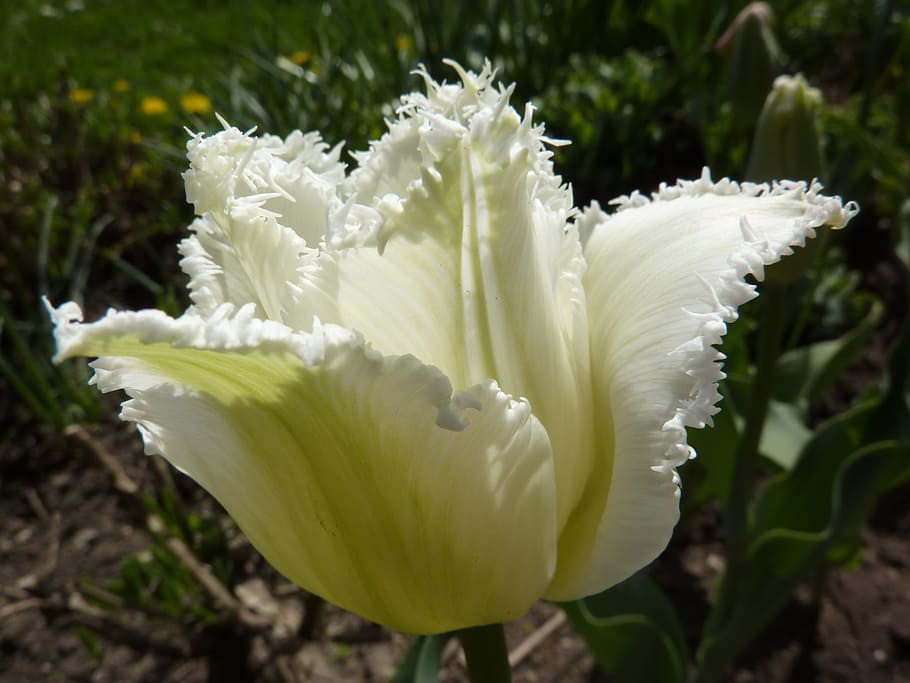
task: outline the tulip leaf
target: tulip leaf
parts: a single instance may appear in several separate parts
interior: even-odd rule
[[[785,470],[791,469],[796,463],[803,448],[812,436],[812,432],[805,426],[803,412],[798,406],[771,399],[769,403],[767,416],[760,442],[760,452],[769,459]]]
[[[688,434],[689,443],[696,451],[697,457],[687,468],[699,469],[699,490],[693,494],[690,487],[684,498],[684,502],[691,502],[693,496],[703,503],[705,498],[713,496],[725,506],[729,495],[736,452],[739,435],[737,406],[725,382],[720,390],[724,397],[721,411],[713,417],[713,426],[706,429],[690,430]]]
[[[753,515],[753,539],[748,557],[737,575],[735,586],[720,586],[721,595],[729,595],[724,614],[717,610],[709,618],[699,655],[700,682],[718,680],[735,657],[783,607],[800,581],[824,560],[832,548],[855,539],[878,498],[884,491],[910,479],[910,442],[890,440],[863,445],[871,429],[879,428],[883,405],[876,400],[869,400],[823,426],[807,445],[794,468],[772,480],[756,502]]]
[[[578,633],[584,638],[601,667],[617,680],[628,683],[659,681],[666,683],[682,682],[686,680],[689,657],[682,629],[671,604],[657,586],[641,571],[626,580],[599,594],[562,605]]]
[[[775,398],[782,401],[795,402],[801,399],[811,400],[817,397],[834,383],[844,370],[856,360],[866,342],[874,332],[882,317],[884,309],[879,299],[870,298],[865,314],[859,323],[840,338],[818,342],[791,350],[781,355],[777,362]]]
[[[437,683],[439,679],[439,673],[443,649],[453,634],[445,633],[435,635],[421,636],[416,639],[408,651],[391,683]]]
[[[893,439],[905,442],[910,441],[910,318],[904,322],[903,331],[898,343],[891,351],[890,359],[884,394],[881,399],[874,421],[870,424],[869,439]]]

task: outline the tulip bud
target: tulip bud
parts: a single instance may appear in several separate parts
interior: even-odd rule
[[[749,126],[755,121],[775,78],[781,70],[783,59],[782,51],[772,31],[773,11],[766,2],[753,2],[746,6],[737,16],[731,25],[718,41],[715,47],[722,52],[730,52],[729,75],[729,95],[735,120],[742,125]]]
[[[759,119],[746,172],[746,179],[759,182],[768,181],[774,178],[809,179],[820,177],[823,173],[819,136],[816,124],[817,113],[822,103],[821,93],[806,82],[801,74],[794,77],[780,76],[775,80],[773,89],[766,100]]]
[[[807,83],[799,73],[796,77],[782,76],[777,78],[759,117],[745,177],[750,181],[763,182],[776,178],[800,179],[810,180],[824,175],[819,135],[816,124],[817,113],[822,104],[822,94]],[[770,284],[789,285],[805,272],[815,255],[823,249],[825,240],[812,240],[807,247],[771,270],[769,280]]]

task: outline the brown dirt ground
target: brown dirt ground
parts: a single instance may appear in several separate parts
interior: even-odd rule
[[[317,622],[305,619],[309,604],[302,593],[273,572],[224,518],[236,569],[233,589],[242,604],[274,624],[269,632],[238,626],[237,619],[207,626],[124,607],[114,611],[97,609],[92,587],[104,587],[117,577],[122,557],[148,550],[151,542],[142,508],[131,495],[116,491],[111,475],[79,440],[37,429],[15,445],[4,444],[0,456],[0,683],[114,682],[199,683],[222,681],[388,681],[410,641],[328,606]],[[910,681],[910,486],[884,497],[864,535],[865,546],[858,567],[830,572],[822,601],[812,602],[809,589],[803,590],[747,653],[729,679],[735,683],[847,682],[888,683]],[[515,683],[607,681],[568,624],[558,624],[558,608],[541,602],[528,616],[507,629],[512,649],[536,635],[545,635],[515,667]],[[671,592],[693,645],[707,610],[711,585],[722,563],[715,519],[681,531],[654,569],[653,574]],[[145,489],[162,485],[161,471],[141,451],[135,431],[112,420],[97,431],[99,441],[123,463],[127,475]],[[175,474],[181,505],[208,516],[224,517],[214,502],[182,477]],[[447,649],[443,682],[466,680],[458,648]],[[91,627],[100,638],[100,654],[94,656],[78,637],[79,625]]]

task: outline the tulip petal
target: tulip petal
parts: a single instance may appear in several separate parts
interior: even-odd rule
[[[555,567],[555,495],[548,436],[525,402],[513,401],[491,381],[454,393],[445,375],[410,356],[381,356],[368,348],[357,333],[332,325],[316,325],[313,334],[297,333],[277,322],[255,319],[252,305],[235,312],[228,304],[207,319],[191,312],[175,320],[158,311],[111,312],[94,324],[82,325],[79,307],[70,302],[53,312],[59,359],[80,355],[97,356],[95,381],[104,392],[124,388],[132,399],[123,404],[122,417],[137,423],[149,452],[163,455],[209,490],[225,507],[261,553],[291,580],[335,603],[385,625],[407,632],[430,633],[518,618],[540,597]]]
[[[251,302],[256,305],[256,317],[287,322],[293,299],[290,287],[299,277],[298,271],[316,255],[291,229],[278,225],[268,216],[246,207],[243,212],[235,211],[229,216],[223,215],[217,220],[211,213],[196,219],[190,226],[193,235],[181,241],[178,249],[182,257],[180,266],[190,277],[190,298],[202,316],[212,315],[217,308],[226,303],[240,306]]]
[[[225,125],[225,130],[210,137],[195,135],[188,143],[189,170],[184,174],[188,199],[201,217],[190,226],[194,234],[180,243],[181,267],[190,277],[191,298],[203,315],[210,315],[222,303],[257,303],[257,317],[286,321],[289,314],[289,286],[298,280],[297,270],[307,263],[325,233],[329,214],[342,208],[335,189],[344,178],[344,166],[339,162],[340,146],[330,151],[317,134],[294,132],[285,139],[270,135],[258,138]]]
[[[183,174],[188,201],[194,205],[197,215],[226,213],[238,203],[249,203],[260,207],[274,216],[280,224],[293,229],[309,246],[316,247],[326,231],[329,208],[336,196],[336,188],[345,179],[344,166],[340,161],[341,145],[330,149],[317,132],[293,132],[285,138],[272,135],[254,136],[251,131],[243,133],[222,121],[225,129],[213,136],[194,135],[187,144],[187,155],[191,168]]]
[[[555,453],[560,527],[584,491],[593,457],[586,317],[581,277],[585,265],[577,233],[567,222],[573,212],[571,192],[554,173],[542,127],[533,124],[530,104],[522,116],[508,104],[511,89],[493,87],[490,65],[479,75],[458,70],[462,83],[437,85],[427,77],[428,95],[414,94],[404,97],[400,116],[380,142],[358,157],[361,166],[346,189],[363,201],[371,199],[384,220],[376,235],[376,246],[340,250],[328,256],[303,279],[301,305],[313,302],[312,289],[337,297],[337,311],[307,309],[324,319],[359,331],[377,348],[387,354],[411,353],[443,370],[456,386],[468,386],[493,377],[509,392],[527,398],[547,430]]]
[[[560,564],[547,597],[566,600],[594,593],[620,581],[655,558],[662,551],[678,518],[679,481],[674,468],[694,454],[686,441],[686,428],[709,425],[718,399],[717,382],[723,378],[721,353],[714,348],[737,315],[737,307],[758,295],[745,278],[749,273],[761,281],[765,266],[774,263],[813,236],[819,226],[842,227],[858,211],[854,203],[843,206],[839,198],[822,197],[819,185],[785,182],[772,187],[711,180],[706,171],[699,180],[662,188],[650,201],[638,194],[618,200],[620,212],[608,217],[595,206],[579,220],[588,266],[584,281],[588,299],[595,409],[612,428],[615,441],[613,463],[606,469],[610,486],[597,481],[560,539]],[[589,557],[566,558],[576,548],[591,549]]]

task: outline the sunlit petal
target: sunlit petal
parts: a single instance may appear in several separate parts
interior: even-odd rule
[[[586,317],[581,277],[585,265],[576,231],[566,223],[573,213],[571,191],[555,176],[542,127],[533,125],[530,105],[522,116],[508,104],[511,90],[493,87],[490,66],[480,75],[459,72],[462,83],[439,85],[428,80],[428,94],[405,96],[398,119],[384,138],[359,158],[362,168],[353,174],[348,191],[358,190],[361,200],[371,196],[384,221],[376,235],[376,246],[340,250],[321,260],[301,286],[337,297],[337,311],[315,310],[321,318],[358,330],[385,354],[411,353],[443,370],[456,386],[468,386],[494,377],[510,393],[527,398],[548,432],[555,452],[560,528],[585,488],[593,455]],[[312,295],[304,292],[301,301],[311,301]]]
[[[568,547],[590,554],[573,565],[563,564],[548,595],[561,600],[588,595],[620,581],[655,558],[665,546],[678,516],[678,479],[674,469],[692,454],[686,442],[686,427],[703,427],[717,410],[717,382],[723,377],[720,352],[713,348],[737,315],[737,307],[756,296],[755,287],[744,280],[748,274],[763,278],[764,269],[812,237],[819,226],[842,227],[856,211],[856,207],[819,194],[820,186],[787,182],[772,187],[736,184],[725,179],[714,184],[706,172],[699,180],[661,188],[651,201],[638,194],[618,200],[621,210],[609,218],[595,206],[580,221],[588,267],[584,280],[588,301],[595,408],[600,421],[611,424],[615,442],[608,481],[594,482],[579,512],[585,523],[561,538],[560,551]]]
[[[193,203],[200,218],[190,227],[194,234],[180,244],[181,266],[189,276],[191,297],[204,316],[211,314],[221,303],[257,303],[257,316],[286,321],[289,316],[290,287],[298,278],[297,271],[311,258],[326,230],[329,214],[342,206],[335,189],[344,178],[344,166],[339,162],[340,146],[330,151],[318,134],[294,132],[285,139],[269,135],[259,137],[229,127],[210,138],[198,134],[187,143],[191,167],[184,175],[188,199]]]
[[[336,195],[336,188],[345,179],[344,166],[340,161],[341,145],[330,149],[318,133],[294,131],[284,139],[273,135],[255,136],[252,130],[244,133],[226,124],[224,130],[212,136],[194,135],[186,145],[190,168],[184,175],[188,201],[194,205],[197,215],[211,213],[217,217],[230,212],[237,203],[253,204],[272,214],[280,225],[291,228],[310,246],[317,246],[325,232],[329,206]]]
[[[262,554],[291,580],[341,606],[399,630],[426,634],[522,616],[548,583],[555,565],[556,524],[552,458],[546,433],[525,402],[514,402],[491,381],[454,393],[445,375],[410,356],[381,356],[367,347],[357,333],[331,325],[317,326],[313,334],[296,333],[279,323],[255,319],[251,305],[235,313],[226,305],[208,320],[192,313],[175,320],[157,311],[110,313],[97,323],[82,326],[78,306],[67,304],[53,312],[60,357],[97,354],[95,381],[104,392],[124,388],[132,398],[123,405],[122,418],[137,422],[149,453],[160,453],[199,482],[221,502]]]

